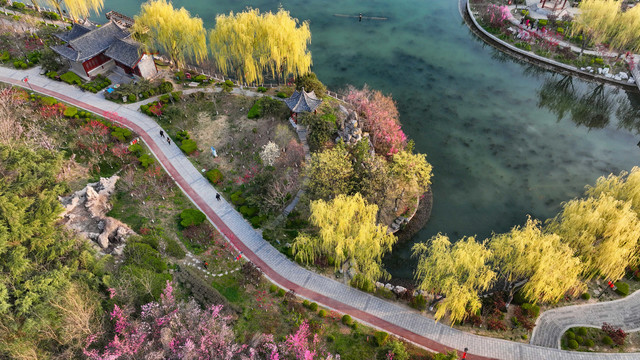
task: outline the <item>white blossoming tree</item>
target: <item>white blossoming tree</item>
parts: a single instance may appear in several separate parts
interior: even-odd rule
[[[262,147],[263,150],[261,151],[260,156],[264,164],[272,166],[280,155],[280,149],[276,143],[270,141]]]

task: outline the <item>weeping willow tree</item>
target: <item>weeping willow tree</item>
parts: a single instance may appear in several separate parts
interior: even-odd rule
[[[447,235],[438,234],[427,243],[417,243],[412,247],[413,257],[420,257],[415,273],[418,289],[443,294],[444,298],[438,303],[435,317],[438,321],[448,313],[451,323],[463,320],[470,314],[477,312],[481,307],[479,292],[487,290],[496,276],[487,263],[490,258],[491,251],[486,248],[485,244],[476,242],[474,237],[464,238],[452,245]]]
[[[311,40],[309,25],[307,21],[301,23],[282,8],[275,14],[271,12],[260,14],[259,9],[250,9],[236,14],[232,12],[228,15],[221,14],[216,17],[216,27],[209,32],[210,46],[218,67],[226,76],[235,76],[239,81],[250,83],[263,81],[264,75],[269,74],[275,78],[283,78],[291,74],[295,76],[303,75],[309,72],[312,64],[311,55],[307,47]]]
[[[612,197],[618,200],[631,202],[632,209],[640,216],[640,167],[633,167],[630,172],[623,171],[618,175],[611,174],[606,177],[603,176],[599,178],[594,187],[588,186],[586,191],[587,195],[594,197],[598,197],[604,194]]]
[[[46,0],[49,4],[55,7],[62,19],[64,17],[63,14],[62,7],[63,3],[65,7],[68,10],[69,14],[74,21],[81,18],[87,18],[90,14],[92,10],[97,13],[102,10],[104,5],[102,0]],[[37,0],[31,0],[36,6]]]
[[[357,272],[372,282],[381,278],[388,278],[388,274],[382,267],[382,257],[391,250],[397,239],[394,235],[387,232],[387,226],[376,225],[376,216],[378,209],[376,205],[369,205],[360,194],[356,192],[354,196],[340,195],[328,202],[321,200],[311,202],[311,213],[310,220],[311,224],[319,228],[319,236],[311,236],[303,233],[297,237],[293,245],[293,251],[297,260],[307,263],[313,263],[320,255],[334,258],[336,270],[344,263],[348,261],[354,261]]]
[[[580,11],[576,16],[572,28],[572,36],[583,35],[582,51],[591,40],[597,43],[601,43],[608,42],[610,36],[616,24],[621,5],[621,2],[614,0],[581,0],[579,7]]]
[[[556,234],[543,232],[539,221],[529,218],[524,226],[515,226],[510,232],[493,236],[490,242],[490,248],[492,252],[492,263],[505,282],[509,291],[509,297],[508,304],[512,300],[516,282],[524,281],[524,285],[522,291],[525,297],[532,303],[539,301],[546,302],[557,302],[569,291],[582,289],[583,285],[579,278],[582,272],[582,265],[579,259],[573,255],[573,250],[566,244],[561,242],[561,238]]]
[[[157,48],[166,52],[178,67],[183,64],[185,58],[192,58],[197,62],[204,60],[207,56],[206,35],[202,20],[197,17],[192,17],[185,8],[175,9],[171,3],[164,0],[152,0],[142,4],[140,14],[134,17],[135,21],[132,31],[135,37],[149,48]]]
[[[640,237],[640,221],[636,213],[632,210],[630,201],[622,201],[603,193],[596,197],[588,197],[584,199],[574,199],[564,204],[562,212],[549,223],[548,230],[556,233],[562,237],[565,242],[571,246],[584,264],[584,275],[588,278],[598,275],[615,281],[621,278],[625,273],[625,267],[638,261],[638,241]]]
[[[611,30],[612,32],[610,35],[611,39],[610,44],[612,48],[617,49],[622,52],[629,51],[634,53],[640,51],[640,6],[635,6],[619,14],[618,18]]]

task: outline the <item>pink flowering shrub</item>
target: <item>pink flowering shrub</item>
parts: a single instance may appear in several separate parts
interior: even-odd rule
[[[369,132],[375,151],[379,154],[390,156],[405,148],[407,138],[401,128],[398,111],[392,98],[384,95],[378,91],[371,90],[365,85],[362,90],[351,87],[345,99],[354,105],[358,113],[361,117],[362,126],[365,131]]]
[[[486,14],[483,19],[493,26],[500,27],[504,25],[504,21],[508,19],[511,15],[509,10],[506,5],[499,6],[494,4],[491,4],[487,6]]]
[[[309,360],[319,359],[334,360],[340,357],[325,353],[320,349],[318,335],[311,336],[307,322],[303,322],[295,334],[288,335],[283,343],[275,343],[272,335],[261,335],[253,338],[252,345],[238,344],[234,341],[235,336],[230,325],[231,318],[221,314],[222,305],[212,306],[204,310],[193,300],[187,303],[175,301],[171,282],[168,282],[159,302],[152,302],[142,306],[139,319],[135,321],[122,309],[115,304],[110,319],[115,321],[113,339],[101,350],[89,348],[98,339],[97,335],[90,336],[87,340],[84,354],[87,358],[95,360],[135,359],[207,359],[278,360],[282,359]]]

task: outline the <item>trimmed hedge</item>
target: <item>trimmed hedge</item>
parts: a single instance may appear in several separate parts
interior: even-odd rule
[[[280,288],[279,290],[278,288],[277,295],[279,297],[284,297],[286,294],[285,290]]]
[[[324,318],[328,315],[327,311],[324,309],[320,309],[318,313],[319,317]]]
[[[198,149],[197,144],[194,140],[190,139],[187,139],[181,142],[183,143],[180,145],[180,149],[188,155],[192,154],[194,152]]]
[[[586,292],[582,294],[581,297],[584,300],[588,300],[592,297],[591,296],[588,292]]]
[[[615,289],[616,293],[617,293],[622,296],[627,296],[629,293],[629,284],[619,281],[615,283],[616,291]]]
[[[577,329],[576,333],[581,336],[586,336],[587,334],[587,329],[585,327],[581,327]]]
[[[180,216],[181,220],[180,224],[184,227],[195,226],[199,225],[205,221],[206,217],[204,213],[197,209],[186,209],[181,212]]]
[[[352,319],[350,316],[351,315],[344,314],[341,320],[344,325],[350,326],[353,320]]]
[[[129,152],[130,152],[139,157],[142,155],[143,147],[138,143],[137,143],[130,145],[128,148]]]
[[[572,331],[567,331],[565,335],[567,339],[573,340],[574,338],[575,340],[575,336],[576,336],[574,332]]]
[[[310,304],[309,307],[310,310],[316,312],[318,308],[318,304],[314,302]]]
[[[146,169],[151,165],[155,162],[154,161],[153,157],[152,157],[147,154],[142,154],[138,159],[138,160],[142,166]]]
[[[269,291],[269,292],[274,293],[277,291],[278,287],[276,285],[272,284],[271,286],[270,284]]]
[[[112,133],[111,134],[112,136],[122,142],[125,142],[131,139],[132,135],[132,132],[128,129],[124,128],[116,127]]]
[[[66,108],[63,114],[65,117],[70,118],[74,117],[78,113],[78,109],[74,107],[69,107],[67,108]]]
[[[253,119],[260,118],[263,114],[261,103],[258,99],[250,109],[247,116],[249,119]]]
[[[575,340],[569,340],[568,342],[568,346],[570,349],[574,349],[574,350],[578,348],[579,346],[578,342]]]
[[[602,338],[602,342],[606,345],[610,345],[609,346],[613,345],[613,341],[611,337],[609,336],[605,336]]]
[[[67,72],[67,73],[60,75],[60,79],[66,83],[70,84],[81,85],[82,83],[82,79],[76,74],[70,71]]]

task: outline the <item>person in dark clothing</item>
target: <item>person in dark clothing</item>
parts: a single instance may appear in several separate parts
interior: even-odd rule
[[[167,142],[170,146],[171,142],[171,141],[169,137],[167,137]]]
[[[164,138],[164,133],[161,129],[160,132],[159,131],[161,137]]]
[[[216,193],[216,198],[219,202],[221,199],[221,197],[219,193]]]

